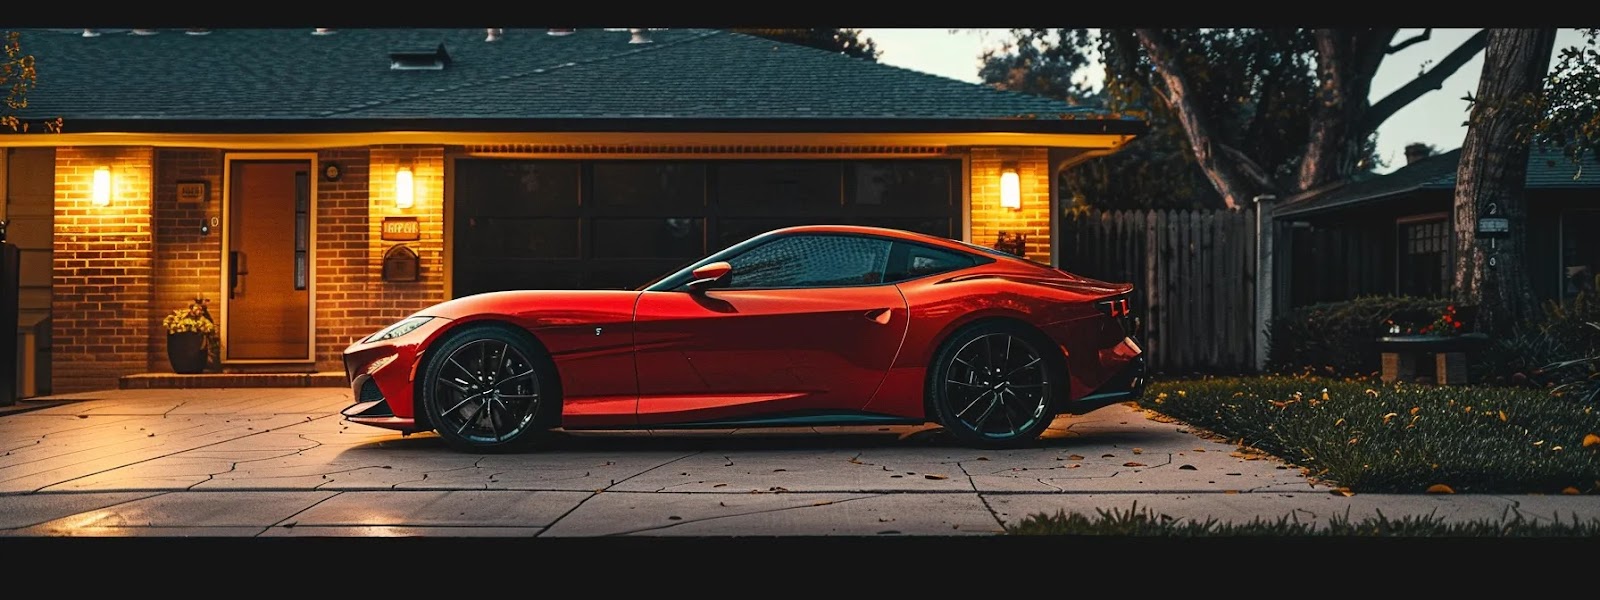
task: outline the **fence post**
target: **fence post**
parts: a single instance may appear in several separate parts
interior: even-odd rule
[[[1268,328],[1272,319],[1274,268],[1273,253],[1274,231],[1271,210],[1277,198],[1275,195],[1258,195],[1253,198],[1255,206],[1256,257],[1257,263],[1255,287],[1256,321],[1254,344],[1254,363],[1257,371],[1265,371],[1268,355]]]

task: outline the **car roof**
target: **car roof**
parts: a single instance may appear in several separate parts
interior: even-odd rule
[[[889,228],[854,225],[830,224],[828,225],[805,225],[782,228],[768,232],[769,235],[804,233],[823,233],[867,235],[907,241],[911,241],[934,244],[944,247],[970,253],[971,249],[960,243],[944,237],[909,231]]]

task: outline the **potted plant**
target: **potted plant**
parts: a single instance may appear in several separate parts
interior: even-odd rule
[[[202,297],[196,297],[187,307],[178,309],[164,318],[163,323],[167,333],[167,352],[171,366],[176,373],[189,374],[203,372],[218,354],[220,347],[218,329],[207,308],[209,300]]]

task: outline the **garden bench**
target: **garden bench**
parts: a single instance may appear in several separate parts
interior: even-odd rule
[[[1391,335],[1378,338],[1376,342],[1382,358],[1381,380],[1385,383],[1392,383],[1398,380],[1411,381],[1417,377],[1417,367],[1423,356],[1430,355],[1434,357],[1434,379],[1438,385],[1459,385],[1468,383],[1467,364],[1467,353],[1479,349],[1489,341],[1488,335],[1480,333],[1469,333],[1455,336],[1444,336],[1424,334]]]

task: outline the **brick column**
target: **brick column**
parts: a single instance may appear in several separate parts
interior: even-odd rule
[[[61,147],[56,150],[52,298],[53,342],[52,391],[56,393],[117,388],[119,376],[147,370],[150,364],[152,327],[159,327],[159,319],[152,319],[152,168],[154,152],[151,147]],[[103,166],[112,174],[112,191],[108,207],[92,204],[93,173]]]
[[[1026,258],[1048,264],[1050,259],[1051,232],[1050,228],[1051,188],[1048,148],[1019,148],[977,147],[971,149],[969,176],[971,211],[971,243],[992,247],[1001,231],[1026,234]],[[1004,208],[1000,204],[1000,176],[1002,165],[1008,162],[1016,163],[1021,185],[1021,209]]]
[[[154,200],[154,282],[148,369],[153,372],[171,372],[171,367],[166,355],[166,336],[160,320],[173,311],[186,306],[198,295],[210,299],[215,316],[221,283],[221,208],[223,156],[219,149],[156,149]],[[178,204],[176,184],[180,181],[205,181],[208,185],[208,198],[201,204]],[[208,227],[211,217],[219,217],[219,227]],[[210,228],[202,233],[202,225]]]

